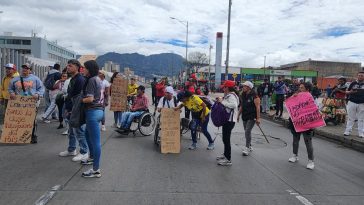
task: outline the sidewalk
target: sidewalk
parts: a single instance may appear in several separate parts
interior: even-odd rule
[[[339,125],[328,124],[324,127],[318,128],[315,129],[315,137],[319,137],[325,139],[336,142],[343,145],[347,147],[349,147],[361,152],[364,152],[364,138],[358,138],[357,124],[355,123],[351,136],[344,136],[343,133],[344,133],[346,124],[337,124]],[[273,118],[275,114],[275,110],[271,110],[269,114],[261,114],[261,117],[264,119],[270,120],[275,122],[281,124],[286,127],[288,126],[288,121],[289,115],[287,111],[283,111],[283,115],[281,120],[274,120]]]

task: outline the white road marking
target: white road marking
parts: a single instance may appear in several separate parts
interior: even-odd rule
[[[297,195],[295,196],[302,204],[307,205],[313,205],[309,200],[304,197],[300,195],[299,194],[299,193],[294,192],[291,190],[285,190],[289,193],[291,194],[289,195]]]
[[[35,203],[35,205],[44,205],[48,203],[55,195],[57,191],[61,189],[61,185],[57,185],[53,187],[52,186],[51,190],[48,191],[38,199]]]

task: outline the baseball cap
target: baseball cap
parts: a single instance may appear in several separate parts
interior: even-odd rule
[[[227,87],[230,88],[235,86],[235,81],[227,80],[226,80],[223,85],[223,87]]]
[[[246,86],[252,89],[254,87],[253,83],[249,81],[246,81],[241,85]]]
[[[26,63],[21,66],[22,68],[31,69],[30,64],[28,63]]]
[[[6,64],[4,67],[7,68],[11,68],[15,70],[16,70],[16,65],[11,63]]]
[[[174,95],[174,90],[172,86],[167,86],[165,90],[166,92],[171,94]]]
[[[105,77],[107,75],[106,71],[102,70],[99,70],[99,73],[103,74]]]

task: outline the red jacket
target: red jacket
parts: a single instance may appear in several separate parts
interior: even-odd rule
[[[159,83],[156,84],[156,96],[159,97],[163,97],[165,94],[165,87],[164,83],[159,82]]]

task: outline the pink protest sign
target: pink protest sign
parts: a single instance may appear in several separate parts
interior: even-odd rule
[[[287,99],[286,102],[286,107],[292,120],[296,132],[302,132],[311,129],[324,126],[326,125],[318,108],[314,101],[313,97],[312,96],[309,92],[302,92],[297,95],[298,96],[293,96]]]

